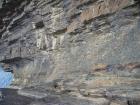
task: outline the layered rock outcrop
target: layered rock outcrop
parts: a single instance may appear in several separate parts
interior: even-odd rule
[[[49,90],[50,91],[66,94],[86,100],[94,102],[100,105],[133,105],[133,101],[137,105],[139,104],[140,84],[140,52],[140,38],[139,34],[140,30],[140,20],[139,1],[133,0],[15,0],[16,4],[12,5],[10,0],[4,7],[0,9],[0,37],[1,35],[0,44],[0,61],[13,67],[14,69],[15,78],[14,85],[29,87],[19,91],[19,94],[35,96],[43,98],[47,96],[45,92]],[[41,88],[43,92],[39,91]],[[100,101],[94,101],[98,99]]]

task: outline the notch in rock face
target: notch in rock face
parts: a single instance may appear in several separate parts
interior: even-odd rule
[[[45,26],[43,22],[44,21],[40,21],[36,23],[35,24],[35,28],[38,29],[43,28]]]

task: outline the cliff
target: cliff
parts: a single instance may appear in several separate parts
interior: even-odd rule
[[[86,100],[90,101],[88,105],[139,105],[140,85],[140,46],[140,13],[139,0],[14,0],[14,2],[9,0],[0,10],[0,60],[3,65],[9,65],[13,68],[15,77],[14,85],[20,86],[25,88],[20,90],[18,94],[42,98],[46,97],[47,91],[53,91],[62,94],[66,94],[73,97],[77,97],[84,102],[82,103],[79,101],[76,103],[67,102],[71,105],[87,105]],[[64,100],[66,98],[62,96],[60,100]]]

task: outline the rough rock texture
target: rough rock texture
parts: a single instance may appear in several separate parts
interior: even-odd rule
[[[44,102],[49,103],[46,98],[48,95],[57,94],[56,96],[50,96],[58,100],[56,102],[48,105],[53,105],[57,103],[61,103],[64,105],[96,105],[94,104],[103,105],[139,105],[140,97],[140,46],[140,9],[138,0],[15,0],[14,3],[9,1],[0,11],[0,60],[3,64],[3,66],[8,65],[13,68],[15,76],[14,85],[20,86],[25,88],[19,91],[19,94],[43,99],[44,101],[40,100],[30,105],[45,105]],[[63,102],[65,97],[61,94],[67,95],[73,102]],[[75,98],[86,100],[82,103],[75,102]],[[86,104],[87,101],[91,101],[91,104]],[[71,99],[72,95],[74,99]],[[55,98],[60,96],[60,98]]]

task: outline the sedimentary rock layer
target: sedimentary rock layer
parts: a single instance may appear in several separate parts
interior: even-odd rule
[[[65,94],[75,97],[85,100],[91,101],[91,105],[94,103],[101,105],[134,105],[139,105],[140,83],[140,46],[140,35],[139,37],[140,29],[140,9],[138,0],[15,0],[14,3],[10,1],[3,6],[0,10],[0,60],[4,67],[13,69],[15,76],[14,85],[25,87],[24,89],[19,91],[20,94],[35,97],[39,97],[44,98],[45,101],[35,102],[44,105],[44,102],[49,102],[46,98],[46,91],[51,94],[57,94],[56,97],[50,96],[51,97],[57,99],[59,95]],[[67,102],[71,105],[76,105],[73,103]],[[57,101],[64,104],[66,102]],[[60,100],[64,99],[63,95]],[[87,102],[83,101],[84,105]],[[94,101],[98,99],[98,102]],[[75,99],[71,99],[75,101]]]

